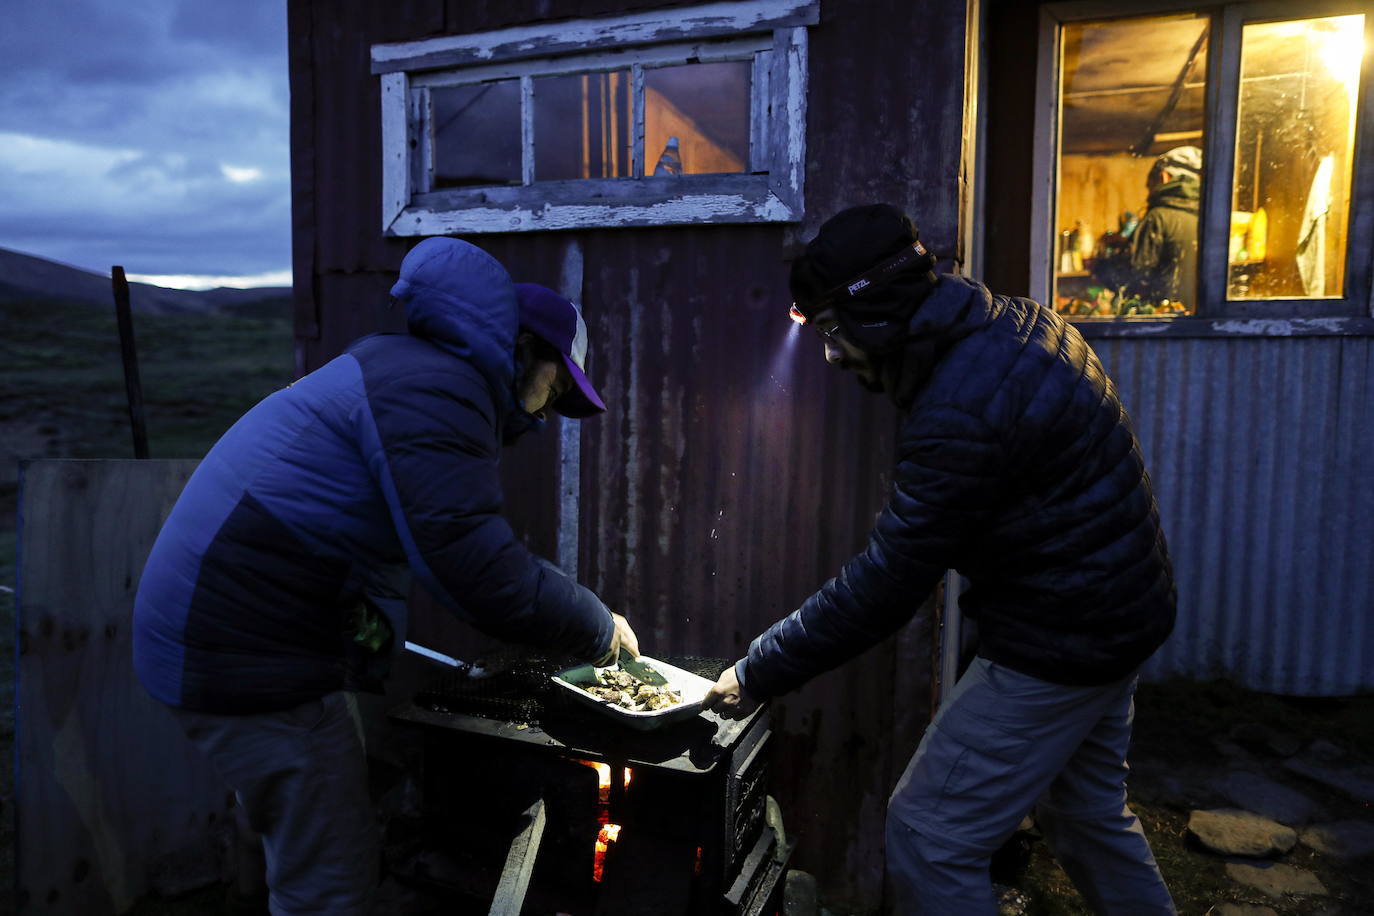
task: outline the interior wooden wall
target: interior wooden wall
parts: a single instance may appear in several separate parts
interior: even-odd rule
[[[1090,229],[1094,243],[1103,233],[1116,230],[1121,212],[1131,210],[1139,217],[1144,214],[1147,195],[1146,178],[1154,161],[1153,157],[1135,157],[1126,153],[1114,154],[1067,154],[1061,157],[1056,228],[1061,232],[1073,228],[1076,219]]]

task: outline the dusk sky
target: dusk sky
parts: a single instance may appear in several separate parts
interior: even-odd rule
[[[8,4],[0,41],[4,72],[0,85],[0,246],[108,274],[112,264],[122,264],[131,277],[167,286],[290,285],[289,95],[286,46],[286,0],[245,0],[228,4],[195,0],[34,0]]]

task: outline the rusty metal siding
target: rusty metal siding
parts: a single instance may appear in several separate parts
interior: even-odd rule
[[[922,238],[941,259],[945,270],[958,253],[961,158],[964,111],[964,47],[966,3],[949,0],[867,0],[859,4],[822,0],[820,24],[810,30],[810,92],[808,102],[806,213],[801,239],[809,239],[822,221],[841,209],[858,204],[888,202],[904,208],[919,224]]]
[[[1374,416],[1374,340],[1357,337],[1186,340],[1096,340],[1094,346],[1132,414],[1154,484],[1179,588],[1179,618],[1175,633],[1145,669],[1145,676],[1227,677],[1254,689],[1297,695],[1341,695],[1374,688]]]

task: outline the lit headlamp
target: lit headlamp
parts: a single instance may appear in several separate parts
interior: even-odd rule
[[[926,271],[932,270],[935,260],[918,240],[869,269],[824,293],[810,304],[810,311],[814,313],[831,306],[841,305],[844,301],[859,298],[883,288],[895,277],[914,267]],[[809,319],[794,301],[789,311],[790,318],[798,324],[805,325]]]

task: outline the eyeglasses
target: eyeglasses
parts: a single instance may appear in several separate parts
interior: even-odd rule
[[[840,325],[838,321],[832,319],[825,327],[813,324],[794,302],[789,311],[789,317],[796,323],[800,325],[810,325],[825,341],[833,340],[835,336],[840,330]]]

